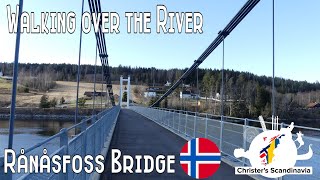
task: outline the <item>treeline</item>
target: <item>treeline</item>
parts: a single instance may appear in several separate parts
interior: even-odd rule
[[[141,84],[146,85],[163,85],[168,81],[174,83],[187,69],[168,69],[170,70],[152,68],[121,66],[116,67],[110,67],[112,77],[112,81],[117,82],[119,81],[121,75],[126,76],[130,75],[131,77],[132,83],[139,85]],[[33,77],[44,76],[49,73],[49,77],[45,76],[48,80],[69,81],[76,81],[77,73],[77,65],[69,64],[19,64],[19,72],[23,72],[23,76],[29,76]],[[231,70],[225,70],[225,78],[226,84],[234,91],[236,91],[250,83],[258,85],[265,88],[272,86],[272,77],[258,76],[248,72],[242,72]],[[313,91],[320,90],[320,82],[313,83],[309,83],[306,81],[296,81],[288,79],[279,78],[275,78],[275,86],[278,92],[283,94],[288,93],[308,92]],[[198,73],[199,81],[202,82],[201,91],[208,96],[215,92],[219,92],[221,80],[221,70],[212,69],[199,69]],[[82,81],[92,82],[94,73],[94,65],[81,65],[81,73],[80,77]],[[1,69],[4,74],[9,76],[12,75],[13,63],[2,63]],[[189,84],[194,87],[196,83],[196,72],[195,72],[184,81],[185,84]],[[98,66],[96,70],[97,74],[96,79],[101,82],[101,74],[102,70],[101,66]]]
[[[257,117],[260,115],[267,117],[271,116],[272,77],[258,76],[248,72],[242,72],[231,70],[225,70],[225,83],[224,90],[225,98],[228,102],[224,106],[224,114],[237,117]],[[288,79],[279,78],[275,78],[276,98],[275,106],[277,115],[285,119],[299,118],[299,116],[308,117],[310,113],[305,114],[301,110],[305,108],[310,102],[320,102],[320,82],[310,83],[306,81],[296,81]],[[65,64],[19,64],[19,81],[22,85],[42,91],[45,91],[55,86],[55,81],[76,81],[77,73],[77,65]],[[118,66],[120,67],[110,67],[112,79],[113,83],[118,84],[121,75],[126,76],[130,75],[132,84],[141,85],[150,85],[163,86],[167,81],[173,83],[187,70],[185,69],[172,69],[166,70],[162,69],[138,67]],[[199,69],[198,74],[200,96],[208,99],[200,108],[203,112],[211,112],[218,115],[220,111],[220,105],[210,100],[212,98],[217,98],[217,94],[221,94],[221,81],[222,79],[221,70],[213,69]],[[94,66],[90,65],[81,65],[81,81],[89,82],[93,82],[94,76]],[[170,99],[163,102],[171,108],[176,108],[181,109],[182,104],[179,99],[180,86]],[[184,80],[184,84],[189,84],[194,93],[196,93],[196,72],[193,72],[188,78]],[[1,70],[6,76],[12,76],[12,63],[2,63]],[[102,77],[101,74],[102,70],[100,66],[97,67],[97,81],[101,81]],[[194,111],[196,106],[189,102],[190,110]]]

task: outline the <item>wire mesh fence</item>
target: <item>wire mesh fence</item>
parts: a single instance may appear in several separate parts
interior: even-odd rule
[[[30,148],[25,150],[25,156],[34,155],[42,155],[43,149],[47,149],[49,157],[51,158],[56,155],[70,155],[71,158],[77,155],[81,156],[83,159],[86,155],[90,155],[94,157],[100,154],[102,149],[105,147],[105,144],[110,144],[113,132],[117,119],[120,109],[119,105],[114,107],[106,110],[96,115],[84,120],[77,124],[67,129],[63,129],[58,133],[42,142]],[[16,174],[12,175],[12,178],[15,179],[19,178],[22,179],[89,179],[91,175],[86,173],[83,170],[79,173],[72,172],[72,165],[73,164],[69,163],[66,168],[66,173],[61,172],[59,173],[54,173],[51,169],[51,173],[24,173]],[[3,171],[3,156],[1,159],[0,165],[2,171],[0,177],[0,179],[11,179],[11,173],[6,175]],[[76,161],[75,167],[79,167],[80,161]],[[51,165],[50,167],[54,167],[57,165],[50,161]],[[53,146],[53,144],[60,144],[60,146]],[[92,160],[93,166],[97,165]],[[58,161],[62,164],[62,160]],[[16,157],[20,156],[18,154]]]
[[[249,160],[242,158],[237,159],[233,154],[235,149],[239,148],[243,148],[244,150],[248,150],[253,139],[263,131],[258,120],[237,118],[233,117],[221,116],[179,110],[160,108],[151,108],[135,106],[132,106],[131,109],[139,113],[188,140],[197,137],[204,137],[212,140],[218,145],[224,160],[227,161],[234,166],[250,166]],[[313,174],[308,176],[304,175],[286,175],[282,177],[282,179],[299,180],[303,178],[312,180],[315,179],[320,179],[320,137],[320,129],[300,126],[295,126],[295,130],[293,132],[293,139],[298,138],[294,133],[301,131],[305,134],[303,138],[305,144],[298,149],[298,154],[304,154],[308,152],[310,143],[314,151],[313,156],[311,159],[304,161],[297,161],[296,166],[309,166],[313,167]],[[290,126],[287,124],[281,124],[279,128]],[[267,128],[272,123],[266,122]],[[264,177],[257,177],[262,179]]]

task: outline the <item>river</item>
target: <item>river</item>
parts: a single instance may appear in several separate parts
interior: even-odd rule
[[[74,122],[65,122],[50,120],[16,120],[15,123],[13,143],[13,149],[18,150],[22,148],[26,149],[34,145],[59,132],[62,128],[66,128],[72,126]],[[0,158],[4,153],[4,149],[8,147],[9,120],[0,119]],[[53,147],[58,147],[60,142],[54,141],[50,144],[52,148]]]

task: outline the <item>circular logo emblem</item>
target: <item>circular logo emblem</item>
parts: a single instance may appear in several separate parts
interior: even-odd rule
[[[220,151],[218,147],[215,143],[208,139],[204,138],[197,138],[189,141],[183,146],[181,151],[180,154],[180,164],[185,173],[194,178],[198,179],[202,179],[207,178],[211,176],[217,171],[220,166],[221,159],[221,155]]]
[[[260,175],[270,178],[277,178],[282,176],[286,174],[285,171],[281,171],[274,173],[270,170],[275,169],[289,169],[294,167],[297,160],[309,160],[312,156],[313,152],[309,144],[309,152],[305,154],[299,155],[297,149],[304,145],[304,142],[302,138],[303,134],[301,132],[297,133],[297,137],[294,141],[292,138],[292,130],[294,127],[293,122],[289,127],[278,130],[268,130],[261,133],[254,138],[251,143],[249,150],[245,151],[244,149],[240,148],[234,150],[234,154],[236,158],[244,157],[250,160],[251,167],[262,169],[266,170]],[[297,148],[296,144],[301,145]]]

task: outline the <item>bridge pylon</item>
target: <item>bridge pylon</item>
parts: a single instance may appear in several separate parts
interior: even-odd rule
[[[122,107],[122,103],[123,95],[124,92],[127,92],[127,107],[129,107],[130,103],[130,88],[131,90],[130,85],[131,87],[130,81],[130,77],[129,75],[127,79],[122,78],[124,77],[122,75],[120,78],[120,88],[119,103],[120,107]],[[123,82],[127,82],[127,88],[125,89],[123,89]]]

